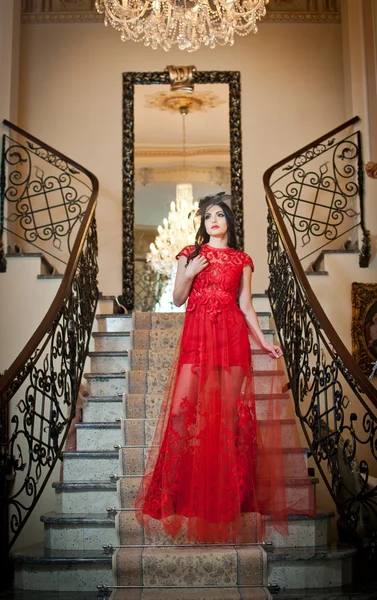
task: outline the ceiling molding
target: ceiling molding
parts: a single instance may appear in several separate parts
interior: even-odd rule
[[[22,0],[21,17],[23,24],[90,23],[103,22],[103,15],[98,14],[95,8],[95,0]],[[270,0],[267,10],[267,15],[262,21],[278,23],[341,23],[340,0]]]

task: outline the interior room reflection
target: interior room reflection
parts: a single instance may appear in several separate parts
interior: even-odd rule
[[[178,310],[172,303],[172,284],[175,273],[175,254],[184,246],[194,241],[193,204],[201,197],[221,191],[230,192],[229,88],[228,84],[197,84],[192,94],[181,90],[172,92],[169,85],[135,85],[135,246],[135,310],[169,311]],[[151,252],[150,244],[154,244],[159,248]]]

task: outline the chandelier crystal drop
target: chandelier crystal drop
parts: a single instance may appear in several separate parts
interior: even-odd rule
[[[187,245],[194,244],[195,238],[196,230],[192,216],[198,209],[198,202],[193,202],[193,186],[189,183],[179,183],[176,189],[176,200],[171,202],[168,217],[163,219],[163,225],[158,225],[158,234],[154,243],[151,243],[149,252],[146,257],[151,266],[156,272],[166,275],[170,277],[175,270],[176,266],[176,261],[175,257],[182,248]]]
[[[96,0],[96,8],[98,12],[104,14],[104,21],[105,25],[109,24],[121,33],[121,40],[143,41],[146,46],[150,46],[154,49],[161,47],[166,51],[170,50],[173,44],[177,44],[179,49],[191,52],[197,50],[203,45],[214,49],[216,45],[233,45],[235,34],[244,36],[252,32],[257,33],[257,22],[265,16],[268,0]]]

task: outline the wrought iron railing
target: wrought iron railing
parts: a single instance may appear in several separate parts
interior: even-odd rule
[[[270,176],[269,186],[299,258],[305,267],[318,253],[324,247],[336,248],[349,242],[357,244],[361,236],[360,267],[368,267],[370,259],[370,235],[364,224],[364,168],[362,156],[360,131],[352,131],[352,126],[358,121],[357,117],[346,123],[343,128],[335,130],[328,136],[301,150],[275,166]]]
[[[270,278],[269,295],[277,330],[284,353],[287,371],[297,414],[302,426],[311,453],[322,477],[337,506],[340,516],[338,530],[348,532],[343,538],[372,539],[377,528],[377,391],[355,362],[331,324],[310,287],[297,252],[303,236],[318,236],[320,225],[326,243],[326,232],[331,231],[336,219],[345,221],[347,214],[344,198],[352,195],[354,206],[363,189],[360,174],[360,166],[355,138],[360,149],[359,133],[348,134],[340,143],[336,140],[359,119],[355,118],[341,126],[269,169],[263,176],[269,213],[268,220],[268,243]],[[303,188],[307,177],[316,190],[319,183],[323,188],[329,169],[313,172],[310,159],[316,155],[331,165],[337,175],[330,178],[328,189],[332,189],[333,207],[327,208],[327,216],[316,219],[310,216],[315,212],[315,203],[311,204],[308,219],[302,218],[296,226],[296,220],[302,213],[298,188],[286,186],[286,194],[276,193],[280,173],[286,171],[294,180],[299,178]],[[337,178],[341,171],[337,163],[338,159],[342,161],[343,176],[348,180],[343,188]],[[362,215],[358,220],[366,236]],[[331,147],[332,159],[326,154]],[[334,303],[343,300],[334,297]],[[356,172],[353,163],[356,159]]]
[[[59,239],[65,238],[67,262],[64,276],[58,291],[46,315],[25,347],[0,380],[1,439],[1,496],[9,517],[1,522],[1,550],[3,562],[34,508],[62,451],[71,421],[75,414],[76,402],[87,353],[98,296],[97,281],[97,239],[95,213],[98,191],[98,181],[94,174],[9,122],[3,121],[13,134],[4,138],[2,161],[2,198],[6,215],[16,215],[22,231],[36,241],[47,237],[60,249]],[[41,174],[40,159],[44,160],[44,170]],[[85,201],[81,190],[86,188]]]
[[[16,244],[21,251],[40,250],[48,259],[57,272],[63,273],[71,254],[73,245],[86,210],[92,190],[90,182],[86,176],[70,162],[45,146],[29,139],[23,139],[14,129],[10,134],[3,136],[2,153],[2,164],[0,226],[0,234],[7,231],[7,246],[12,253]]]

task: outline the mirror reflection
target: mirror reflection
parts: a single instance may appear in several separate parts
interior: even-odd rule
[[[135,281],[135,310],[169,311],[178,310],[172,303],[171,287],[175,274],[175,254],[184,246],[194,242],[195,228],[192,215],[196,200],[203,196],[221,191],[230,192],[229,86],[225,84],[196,84],[193,93],[181,91],[172,92],[169,85],[135,85],[134,91],[135,155],[135,221],[134,231]]]

